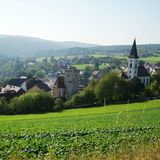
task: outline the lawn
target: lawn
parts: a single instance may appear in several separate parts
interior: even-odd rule
[[[34,158],[44,158],[48,152],[53,154],[59,159],[68,159],[67,156],[71,154],[81,155],[82,153],[87,155],[90,153],[96,152],[105,154],[114,152],[122,145],[130,149],[131,149],[133,145],[146,145],[151,144],[160,139],[160,99],[146,102],[129,104],[112,105],[108,105],[104,107],[100,107],[81,109],[72,109],[57,113],[36,114],[8,116],[0,116],[0,158],[4,159],[15,156],[19,156],[23,159]]]

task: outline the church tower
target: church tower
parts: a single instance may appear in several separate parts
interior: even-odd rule
[[[128,71],[127,76],[128,74],[128,79],[131,79],[138,76],[138,58],[139,58],[137,54],[136,40],[134,39],[133,45],[129,56],[128,59]]]
[[[80,74],[79,70],[76,69],[78,68],[71,66],[69,68],[68,66],[66,70],[65,71],[64,78],[64,82],[66,89],[66,97],[69,97],[73,95],[74,94],[78,93],[79,91],[79,78]]]

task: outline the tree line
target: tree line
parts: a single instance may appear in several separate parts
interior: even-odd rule
[[[107,74],[100,80],[92,79],[88,85],[84,90],[79,93],[76,94],[64,101],[64,100],[57,98],[56,98],[49,94],[44,92],[27,93],[20,96],[14,98],[8,102],[3,98],[0,98],[0,114],[20,114],[39,113],[52,112],[61,111],[64,109],[71,108],[75,108],[84,106],[94,106],[95,104],[102,105],[109,103],[120,102],[124,102],[129,101],[136,100],[139,98],[157,97],[160,96],[160,73],[157,74],[152,76],[152,80],[150,86],[146,87],[144,87],[144,86],[138,78],[134,78],[130,80],[126,80],[122,78],[120,78],[117,74],[112,72]]]
[[[65,102],[65,106],[72,107],[87,105],[100,104],[102,105],[107,103],[124,102],[132,101],[139,100],[137,99],[143,100],[147,98],[157,97],[160,96],[160,73],[156,73],[158,74],[152,76],[150,86],[146,87],[144,85],[141,81],[137,78],[136,77],[130,80],[126,80],[118,76],[117,73],[110,73],[106,75],[99,81],[92,79],[88,86],[81,92],[77,94],[74,95]]]
[[[10,102],[7,102],[4,98],[0,98],[0,114],[21,114],[38,113],[53,112],[57,111],[61,111],[63,108],[63,103],[61,99],[57,99],[52,96],[51,95],[44,92],[36,92],[34,93],[27,93],[22,95],[18,97],[16,97],[10,100]]]

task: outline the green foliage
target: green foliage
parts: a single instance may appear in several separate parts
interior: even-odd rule
[[[152,82],[155,81],[157,81],[160,86],[160,72],[159,70],[156,74],[152,75]]]
[[[9,106],[5,99],[0,97],[0,114],[4,114],[9,112],[8,111]]]
[[[150,85],[150,87],[149,87],[151,91],[153,96],[159,96],[160,94],[160,87],[157,80],[154,80]]]
[[[98,99],[101,103],[105,100],[111,102],[111,101],[115,101],[119,100],[121,101],[130,99],[134,98],[138,95],[140,95],[143,90],[144,92],[144,86],[139,79],[135,78],[129,81],[127,81],[119,77],[118,77],[117,73],[108,73],[110,74],[106,74],[106,76],[104,76],[96,86],[95,88],[95,92]]]
[[[144,84],[142,83],[141,83],[140,79],[139,79],[135,77],[133,79],[132,78],[130,82],[131,84],[131,88],[135,96],[139,94],[141,93],[139,92],[142,92],[145,88]]]
[[[97,83],[98,82],[95,79],[91,80],[91,81],[85,89],[78,94],[73,95],[65,104],[67,105],[65,106],[70,106],[75,107],[73,106],[87,105],[91,105],[95,103],[96,101],[96,96],[94,90],[94,88]]]
[[[46,93],[41,92],[37,92],[35,93],[27,93],[17,98],[17,97],[13,99],[12,100],[10,104],[11,108],[11,112],[14,114],[18,114],[35,113],[44,112],[53,111],[54,109],[54,98],[48,94]]]
[[[78,158],[78,154],[89,155],[94,152],[102,154],[116,153],[117,149],[121,149],[121,147],[125,147],[128,153],[133,154],[131,147],[138,145],[142,146],[151,145],[160,139],[160,120],[159,116],[160,112],[160,100],[155,100],[146,102],[140,103],[117,105],[110,105],[103,107],[80,109],[74,109],[56,113],[38,114],[7,116],[0,116],[0,155],[1,159],[9,159],[12,155],[16,154],[23,159],[43,159],[49,152],[57,157],[57,159],[68,159],[69,154],[75,153]]]
[[[54,104],[54,109],[57,111],[61,111],[64,107],[64,101],[62,99],[58,98],[56,98],[54,103],[55,105]]]
[[[125,81],[124,81],[118,77],[116,73],[110,73],[108,74],[102,78],[98,84],[96,85],[95,90],[96,95],[100,102],[103,102],[104,98],[107,101],[109,101],[121,99],[123,99],[119,97],[123,97],[126,95],[123,95],[124,90],[122,88],[124,87]]]

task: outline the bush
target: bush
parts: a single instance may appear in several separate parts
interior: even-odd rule
[[[55,102],[54,109],[57,111],[61,111],[64,107],[64,103],[62,99],[58,98],[56,100],[55,98]]]
[[[17,97],[11,100],[10,105],[10,110],[12,114],[18,114],[35,113],[39,113],[44,112],[55,111],[56,109],[54,107],[54,98],[48,94],[43,92],[38,92],[34,93],[27,93],[17,98]]]
[[[9,106],[6,100],[5,99],[0,97],[0,114],[5,114],[9,112]]]

